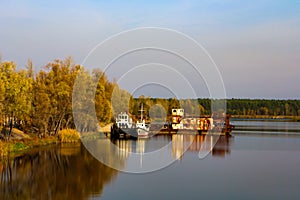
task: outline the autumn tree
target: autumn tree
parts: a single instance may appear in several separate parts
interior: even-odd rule
[[[113,89],[114,89],[114,84],[109,81],[108,80],[106,76],[103,71],[98,70],[94,70],[93,74],[94,80],[97,84],[95,98],[95,104],[96,114],[97,118],[101,125],[107,124],[107,123],[111,122],[112,117],[113,117],[111,101]]]
[[[34,99],[32,103],[33,107],[32,117],[34,120],[33,124],[38,133],[45,133],[51,135],[57,135],[59,130],[70,127],[74,127],[73,123],[72,114],[72,96],[74,81],[79,70],[81,66],[73,64],[73,63],[71,58],[67,58],[63,60],[55,60],[51,62],[45,66],[44,70],[42,70],[36,75],[36,79],[34,85]]]
[[[28,78],[26,70],[16,70],[17,66],[14,62],[2,62],[0,68],[0,84],[1,96],[0,94],[1,105],[2,119],[3,125],[9,125],[9,137],[10,137],[13,126],[17,126],[21,129],[21,125],[25,123],[31,109],[31,99],[32,79]]]

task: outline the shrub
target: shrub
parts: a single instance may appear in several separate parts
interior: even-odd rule
[[[61,142],[78,142],[80,139],[80,135],[76,130],[72,129],[64,129],[60,131],[59,130],[58,137]]]
[[[22,142],[18,142],[16,143],[12,146],[12,150],[15,151],[20,151],[24,150],[28,148],[28,146]]]

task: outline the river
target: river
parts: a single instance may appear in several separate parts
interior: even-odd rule
[[[101,163],[88,152],[83,144],[72,144],[56,145],[35,149],[25,154],[0,161],[1,182],[0,199],[134,199],[284,199],[300,199],[299,189],[300,179],[300,122],[237,120],[231,122],[237,127],[232,133],[233,137],[221,136],[209,154],[200,160],[198,155],[206,136],[182,135],[169,136],[165,135],[154,136],[149,139],[129,140],[118,140],[100,139],[92,143],[98,152],[106,149],[106,155],[101,157],[107,164],[122,170],[113,169]],[[171,158],[175,160],[172,164],[159,169],[139,174],[127,173],[132,169],[147,165],[146,154],[161,149],[167,145],[170,145],[169,153]],[[139,153],[140,158],[138,162],[130,157],[129,152]],[[113,144],[119,151],[112,151],[109,144]]]

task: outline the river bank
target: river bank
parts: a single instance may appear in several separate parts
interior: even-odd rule
[[[59,131],[59,132],[57,136],[47,136],[41,137],[41,138],[35,135],[22,133],[22,131],[15,130],[13,131],[13,135],[9,141],[6,141],[0,140],[0,157],[11,156],[15,156],[13,155],[25,152],[30,149],[37,147],[44,146],[52,144],[65,143],[76,143],[80,142],[80,135],[76,130],[72,129],[66,129]],[[18,134],[18,137],[14,136]]]
[[[60,131],[59,132],[57,136],[45,136],[41,138],[37,137],[36,135],[30,134],[26,134],[16,129],[13,129],[13,134],[12,139],[8,141],[0,140],[0,157],[11,156],[13,156],[17,154],[25,153],[26,151],[36,147],[44,146],[53,144],[64,143],[79,143],[81,138],[82,139],[94,139],[100,136],[97,132],[92,132],[81,135],[74,129],[64,129]],[[112,125],[112,123],[102,126],[101,128],[101,132],[110,132],[110,129]]]
[[[30,149],[41,146],[44,146],[52,144],[56,144],[60,142],[58,138],[59,137],[50,136],[46,136],[48,137],[40,138],[30,138],[19,140],[4,141],[0,141],[0,157],[11,156],[25,152]]]

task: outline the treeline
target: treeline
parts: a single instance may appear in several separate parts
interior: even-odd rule
[[[300,116],[300,100],[278,100],[256,99],[230,99],[228,100],[227,101],[227,111],[229,114],[236,115],[247,115],[251,116],[258,115],[282,116]]]
[[[236,115],[253,116],[259,115],[274,116],[300,116],[300,100],[278,100],[256,99],[226,99],[226,114]],[[187,115],[211,115],[211,99],[191,99],[177,100],[172,98],[168,99],[142,97],[133,99],[131,104],[132,106],[131,111],[133,115],[138,116],[139,114],[140,105],[143,103],[146,116],[150,116],[149,110],[152,106],[157,105],[161,105],[169,117],[171,114],[171,108],[184,108]],[[158,116],[163,110],[156,108]],[[224,112],[221,109],[220,112]]]
[[[104,74],[100,71],[87,72],[84,67],[73,63],[71,58],[67,58],[62,60],[57,59],[47,64],[39,71],[34,74],[33,67],[33,63],[29,61],[26,69],[17,70],[16,63],[7,61],[0,62],[0,130],[2,130],[2,134],[11,134],[12,128],[17,128],[27,133],[33,133],[39,136],[48,135],[57,135],[59,130],[70,128],[75,128],[72,112],[72,94],[75,80],[78,74],[83,72],[90,79],[99,79],[95,96],[95,101],[96,113],[98,120],[105,124],[112,121],[112,113],[110,104],[111,94],[116,83],[110,82]],[[97,128],[87,124],[85,130]]]
[[[39,136],[48,135],[57,135],[60,130],[68,128],[75,128],[72,103],[78,113],[79,118],[86,120],[77,127],[80,131],[89,131],[97,129],[97,124],[104,125],[114,121],[114,118],[118,113],[126,111],[132,114],[137,119],[140,114],[141,103],[144,107],[144,116],[153,119],[164,118],[171,115],[171,108],[184,108],[187,115],[211,115],[211,99],[176,99],[172,98],[168,99],[144,97],[134,98],[127,92],[119,88],[116,82],[109,81],[103,72],[96,70],[89,72],[83,66],[73,63],[71,58],[62,59],[58,59],[45,65],[40,71],[34,73],[32,61],[29,61],[26,69],[17,70],[16,63],[7,61],[0,62],[0,132],[10,135],[13,128],[17,128],[27,133],[32,133]],[[227,99],[227,113],[234,115],[246,115],[251,116],[260,115],[283,116],[300,116],[300,100],[279,100],[245,99]],[[72,95],[76,78],[81,73],[82,82],[86,82],[89,86],[82,89],[77,87],[79,91],[77,98],[82,100],[74,104]],[[96,88],[95,93],[92,99],[85,99],[87,94],[90,92],[90,88]],[[90,101],[94,107],[85,108],[86,101]],[[97,121],[90,115],[93,109],[96,113]]]

